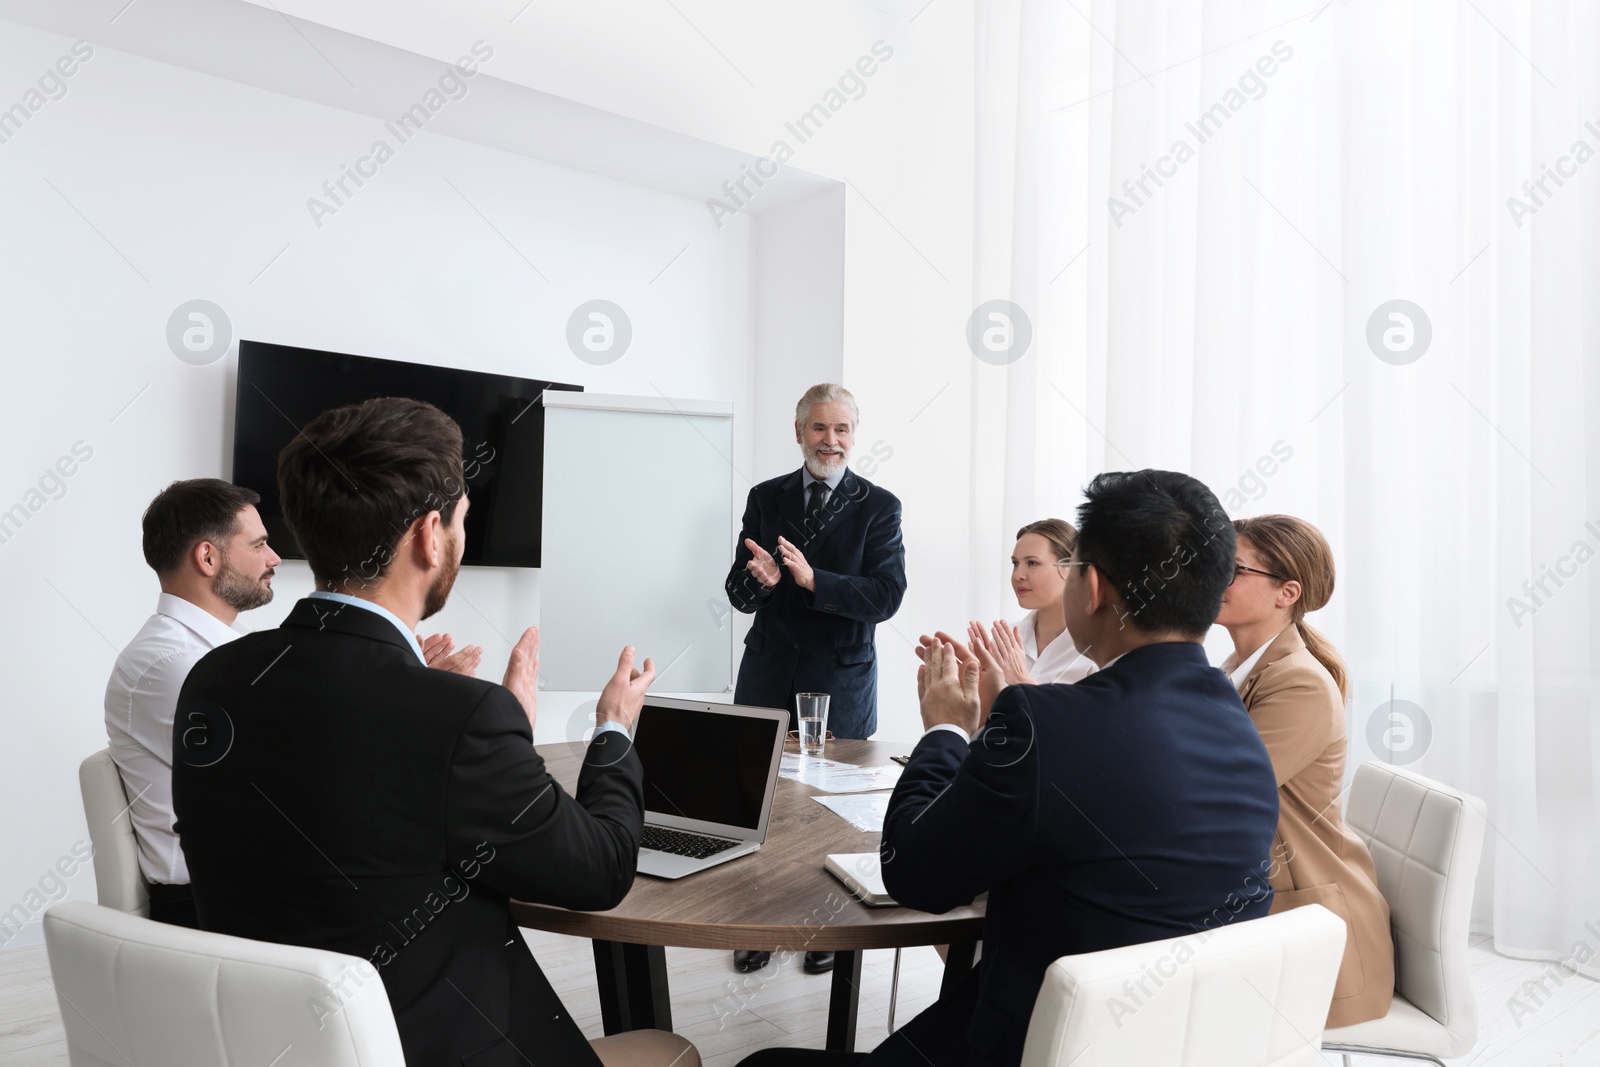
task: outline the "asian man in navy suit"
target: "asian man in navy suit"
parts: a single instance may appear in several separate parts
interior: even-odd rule
[[[746,640],[734,698],[738,704],[787,709],[794,715],[796,692],[823,692],[831,695],[827,729],[838,738],[865,739],[876,730],[876,683],[875,626],[896,614],[906,588],[899,499],[847,468],[859,412],[851,392],[836,384],[816,384],[796,404],[795,435],[804,461],[801,469],[758,484],[750,490],[736,555],[724,587],[734,608],[756,616]],[[771,958],[768,952],[737,952],[734,966],[743,971],[759,969]],[[806,971],[819,974],[832,968],[833,953],[807,953]]]
[[[978,656],[944,634],[923,638],[917,688],[925,730],[890,800],[881,844],[886,888],[904,906],[940,914],[988,892],[981,962],[949,991],[867,1055],[767,1049],[744,1066],[861,1061],[872,1067],[1013,1067],[1021,1058],[1029,1021],[1048,965],[1059,957],[1186,935],[1268,914],[1273,892],[1267,882],[1278,815],[1276,778],[1266,750],[1227,676],[1210,665],[1201,644],[1234,571],[1235,533],[1212,492],[1187,474],[1147,470],[1101,474],[1087,487],[1074,557],[1059,564],[1066,573],[1063,609],[1072,640],[1100,669],[1076,684],[1004,686],[998,662]]]

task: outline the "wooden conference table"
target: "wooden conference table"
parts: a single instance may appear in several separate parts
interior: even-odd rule
[[[827,793],[780,776],[766,842],[760,851],[675,881],[640,875],[621,905],[607,912],[578,912],[547,905],[513,901],[511,911],[520,926],[592,939],[605,1034],[644,1028],[672,1029],[664,946],[733,950],[835,951],[826,1048],[854,1049],[862,950],[950,943],[946,987],[972,966],[975,942],[981,938],[984,900],[939,916],[898,907],[870,908],[858,902],[822,865],[827,853],[876,852],[881,835],[860,831],[810,797]],[[867,767],[887,764],[890,756],[908,754],[911,746],[890,742],[834,740],[827,744],[826,757]],[[537,746],[552,775],[570,792],[574,790],[585,744],[576,742]]]

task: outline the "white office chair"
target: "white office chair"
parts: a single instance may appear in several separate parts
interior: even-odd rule
[[[1357,768],[1346,807],[1346,822],[1366,841],[1374,859],[1380,889],[1389,904],[1396,962],[1396,994],[1387,1015],[1379,1019],[1324,1031],[1323,1049],[1345,1053],[1344,1064],[1350,1064],[1349,1053],[1424,1060],[1444,1067],[1441,1057],[1462,1057],[1477,1040],[1477,1006],[1468,957],[1470,915],[1486,823],[1486,805],[1479,799],[1410,771],[1370,761]]]
[[[1123,1067],[1132,1064],[1172,1067],[1313,1067],[1322,1063],[1317,1043],[1330,1006],[1346,936],[1345,922],[1320,905],[1310,905],[1261,919],[1232,923],[1210,932],[1058,959],[1050,966],[1032,1014],[1022,1058],[1022,1067]]]
[[[368,961],[338,953],[255,941],[163,924],[83,901],[50,908],[44,919],[44,934],[73,1067],[103,1067],[114,1064],[204,1064],[210,1067],[263,1067],[283,1061],[301,1067],[395,1067],[405,1060],[383,981]]]
[[[80,765],[79,774],[84,810],[92,844],[98,901],[101,905],[138,916],[149,916],[148,891],[140,870],[137,841],[122,779],[108,749],[103,749],[86,758]]]

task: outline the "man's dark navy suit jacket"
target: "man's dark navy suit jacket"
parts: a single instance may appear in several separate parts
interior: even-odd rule
[[[739,611],[756,615],[746,640],[735,693],[736,704],[794,710],[792,696],[799,691],[830,693],[829,729],[840,738],[867,738],[876,729],[876,685],[875,626],[896,614],[906,587],[900,501],[849,469],[824,506],[820,520],[807,519],[802,473],[798,470],[758,484],[750,490],[734,561],[725,584],[730,603]],[[750,538],[779,560],[777,540],[781,534],[800,549],[814,572],[814,592],[801,589],[781,564],[779,585],[767,591],[745,568],[753,553],[743,543]]]
[[[1185,935],[1268,914],[1271,898],[1267,877],[1278,814],[1277,783],[1267,751],[1227,675],[1209,664],[1200,644],[1164,643],[1141,647],[1075,684],[1007,686],[971,746],[955,733],[935,729],[921,738],[893,793],[881,841],[886,888],[904,906],[939,914],[989,892],[976,997],[942,999],[926,1011],[967,1011],[966,1049],[942,1050],[938,1063],[1017,1064],[1046,967],[1058,957]]]

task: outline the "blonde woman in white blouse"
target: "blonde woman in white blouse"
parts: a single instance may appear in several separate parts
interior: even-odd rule
[[[1055,562],[1070,558],[1076,542],[1075,527],[1063,520],[1051,518],[1030,523],[1019,530],[1011,559],[1011,586],[1020,606],[1029,611],[1017,625],[997,620],[987,632],[978,622],[969,623],[968,635],[975,648],[981,648],[1000,663],[1006,684],[1074,683],[1094,671],[1094,664],[1076,648],[1066,630],[1062,602],[1064,577]]]

